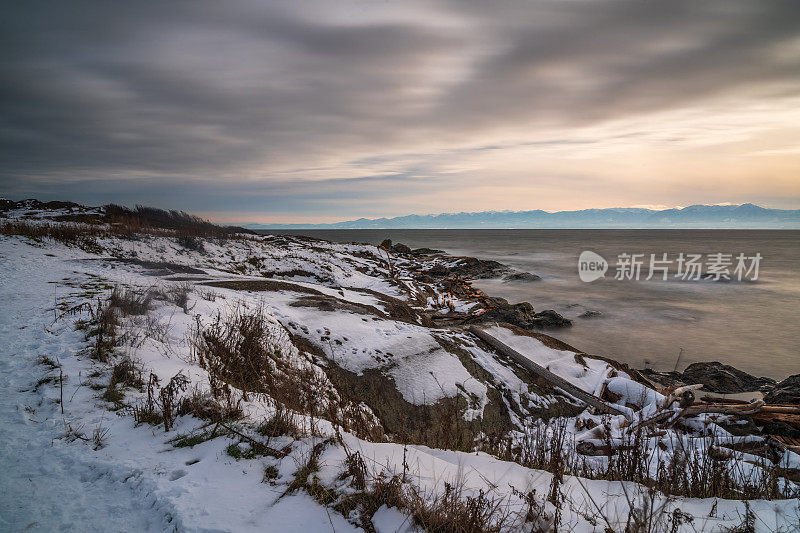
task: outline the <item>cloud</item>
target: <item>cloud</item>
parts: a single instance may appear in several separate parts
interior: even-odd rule
[[[292,210],[301,216],[355,216],[455,210],[482,202],[484,208],[572,208],[553,190],[551,177],[570,175],[600,199],[615,179],[597,170],[600,156],[612,167],[620,155],[639,160],[656,143],[673,148],[687,138],[702,137],[708,145],[753,140],[744,152],[792,158],[795,152],[776,152],[795,131],[790,126],[770,127],[770,118],[785,115],[800,92],[800,4],[793,2],[499,2],[421,1],[401,2],[119,2],[23,3],[8,7],[0,24],[5,46],[0,47],[0,183],[6,195],[61,196],[80,201],[144,201],[177,208],[234,212],[246,204],[251,210]],[[765,106],[766,132],[753,132],[751,123],[713,132],[698,125],[697,116],[715,119],[751,105]],[[692,156],[720,163],[720,174],[708,180],[757,180],[760,167],[752,166],[748,179],[714,148]],[[657,191],[629,199],[634,203],[694,203]],[[785,179],[778,177],[772,189],[768,180],[758,182],[771,198],[787,194]],[[515,192],[481,195],[487,180]],[[675,161],[679,181],[697,177],[683,168],[684,153]],[[526,192],[544,205],[518,206]],[[586,162],[557,166],[556,155]],[[778,176],[796,169],[790,158]],[[677,120],[694,112],[692,121]]]

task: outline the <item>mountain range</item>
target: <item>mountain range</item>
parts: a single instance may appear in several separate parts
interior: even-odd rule
[[[410,215],[391,218],[364,219],[322,224],[244,224],[247,228],[259,230],[278,229],[472,229],[599,228],[665,228],[800,229],[800,210],[769,209],[749,203],[738,205],[693,205],[688,207],[657,210],[642,208],[614,208],[551,212],[541,210],[519,211],[494,211],[450,213],[431,215]]]

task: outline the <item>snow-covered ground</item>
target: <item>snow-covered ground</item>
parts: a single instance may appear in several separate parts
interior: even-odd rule
[[[554,405],[577,406],[578,402],[557,390],[539,385],[521,369],[460,328],[432,328],[422,314],[432,306],[446,311],[452,298],[429,286],[426,293],[410,278],[411,259],[396,258],[397,279],[390,279],[379,249],[365,245],[344,245],[276,236],[203,242],[202,249],[190,249],[171,237],[146,235],[134,240],[104,237],[89,251],[52,241],[0,235],[0,464],[0,529],[12,531],[361,531],[359,511],[343,512],[336,504],[358,493],[347,466],[355,453],[363,460],[370,480],[397,474],[424,499],[432,501],[459,486],[463,496],[501,501],[509,516],[504,530],[537,531],[559,521],[562,531],[624,531],[632,506],[645,509],[649,492],[641,485],[564,476],[552,501],[545,501],[553,486],[553,474],[479,452],[455,451],[392,442],[391,407],[375,402],[360,406],[367,418],[382,426],[383,442],[371,442],[333,427],[330,422],[296,414],[300,434],[272,437],[268,445],[282,454],[253,453],[251,438],[265,440],[252,429],[275,412],[275,402],[265,394],[252,395],[243,403],[244,419],[232,423],[247,439],[191,415],[179,416],[168,433],[162,425],[136,424],[131,410],[148,396],[144,389],[125,388],[123,399],[112,403],[103,398],[114,362],[127,356],[164,385],[180,372],[191,381],[185,392],[208,396],[209,377],[192,353],[192,336],[222,316],[246,309],[263,313],[276,330],[284,333],[282,366],[310,369],[319,379],[319,405],[339,402],[343,398],[334,367],[361,384],[374,375],[388,398],[407,409],[435,408],[460,397],[460,421],[488,432],[489,413],[512,442],[522,442],[538,414]],[[597,395],[604,387],[617,396],[622,415],[608,418],[585,412],[563,420],[571,439],[557,453],[572,453],[575,438],[601,443],[616,440],[632,425],[654,414],[664,398],[598,359],[548,347],[540,340],[499,326],[488,329],[493,335],[583,390]],[[695,499],[654,495],[652,505],[662,526],[677,531],[718,531],[752,522],[755,531],[798,531],[799,501]],[[79,327],[89,318],[87,308],[108,297],[115,286],[163,294],[185,286],[189,297],[183,308],[168,298],[154,297],[145,316],[122,316],[116,357],[104,364],[90,357],[86,332]],[[722,439],[734,439],[708,416],[687,422],[698,434],[670,434],[653,437],[654,447],[669,455],[677,444],[702,451],[711,433]],[[416,531],[410,511],[382,505],[370,518],[375,531]],[[740,475],[757,477],[759,457],[743,454]],[[800,467],[800,457],[786,450],[779,464],[790,469]],[[472,304],[455,299],[453,308],[467,312]],[[316,465],[299,484],[298,478],[314,457]],[[193,446],[180,446],[180,437],[198,437]],[[597,430],[606,426],[613,433],[603,438]],[[324,487],[327,500],[309,487]],[[607,457],[590,457],[601,467]]]

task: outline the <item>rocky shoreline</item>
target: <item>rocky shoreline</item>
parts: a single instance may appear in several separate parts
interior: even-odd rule
[[[387,239],[381,245],[383,249],[395,256],[399,256],[418,264],[417,269],[411,269],[416,282],[435,284],[457,297],[472,299],[484,307],[480,313],[469,314],[452,311],[445,315],[431,314],[429,318],[440,325],[463,325],[492,322],[503,322],[530,332],[540,332],[573,326],[573,321],[552,310],[537,311],[530,302],[510,304],[506,299],[487,295],[482,290],[472,287],[471,281],[478,279],[500,278],[505,282],[535,282],[542,278],[532,273],[519,271],[497,261],[461,256],[450,256],[440,250],[427,248],[413,249],[401,243],[393,243]],[[758,377],[717,361],[691,363],[682,371],[661,372],[650,369],[637,369],[643,377],[662,387],[702,384],[701,392],[719,395],[751,393],[761,393],[766,404],[781,404],[800,405],[800,373],[790,376],[780,382],[766,377]]]

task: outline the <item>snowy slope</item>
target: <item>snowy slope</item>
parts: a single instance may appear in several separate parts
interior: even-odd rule
[[[391,442],[372,442],[335,429],[329,422],[295,414],[302,434],[273,437],[269,445],[286,451],[284,456],[232,457],[229,446],[239,446],[245,454],[252,446],[235,434],[225,434],[181,448],[175,437],[206,436],[218,427],[190,415],[178,417],[173,428],[136,424],[130,410],[102,399],[112,368],[87,356],[88,339],[76,326],[89,318],[84,310],[64,314],[65,310],[107,298],[114,286],[165,290],[190,284],[185,309],[170,301],[155,298],[146,315],[124,317],[119,327],[122,334],[117,356],[135,359],[164,384],[181,372],[198,394],[209,394],[209,377],[192,356],[191,332],[236,308],[258,309],[295,344],[285,347],[284,364],[312,369],[320,379],[319,403],[337,401],[337,386],[325,371],[335,366],[361,379],[379,372],[411,408],[434,408],[448,398],[463,398],[464,406],[458,414],[465,423],[480,421],[492,408],[507,415],[510,435],[523,439],[536,411],[558,403],[577,403],[559,392],[537,386],[528,375],[462,330],[423,326],[422,306],[409,286],[389,278],[376,247],[272,237],[204,242],[202,251],[187,249],[168,236],[145,236],[135,241],[110,237],[97,240],[102,250],[86,251],[46,239],[38,242],[19,236],[0,236],[0,384],[0,461],[2,465],[0,523],[5,530],[146,531],[361,531],[357,514],[346,515],[293,483],[310,457],[317,456],[318,470],[308,477],[342,498],[356,492],[345,472],[349,456],[358,451],[372,476],[403,474],[423,497],[432,500],[448,491],[447,486],[463,486],[464,496],[486,495],[504,503],[510,514],[507,531],[551,526],[558,509],[543,499],[554,482],[552,474],[478,452],[451,451]],[[622,530],[633,505],[641,505],[646,492],[640,485],[564,477],[561,522],[576,531]],[[678,507],[695,521],[676,525],[677,531],[717,531],[739,525],[750,509],[757,517],[755,531],[790,531],[798,521],[798,500],[740,502],[712,499],[658,498],[667,517]],[[625,374],[610,376],[607,362],[589,358],[580,363],[573,352],[549,348],[534,338],[492,326],[491,333],[584,390],[641,391]],[[253,395],[241,404],[245,414],[238,430],[259,436],[247,429],[275,413],[275,402],[263,395]],[[384,505],[371,518],[377,531],[412,531],[414,525],[406,512]],[[642,409],[608,421],[616,436],[627,425],[652,413],[660,397],[653,395]],[[525,521],[528,505],[523,496],[535,490],[543,509],[537,523]],[[125,389],[123,403],[130,406],[145,400],[145,390]],[[578,427],[577,416],[565,421],[573,438],[594,438]],[[397,315],[387,297],[400,299],[410,305],[410,315]],[[386,406],[368,405],[364,412],[380,419]],[[797,468],[800,457],[787,452],[784,465]],[[60,369],[41,364],[41,355],[61,365]],[[703,439],[685,439],[686,445],[703,447]],[[723,436],[728,434],[708,420],[704,423]],[[94,433],[105,433],[100,446],[93,442]],[[579,418],[603,420],[584,411]],[[632,391],[621,405],[636,400]]]

